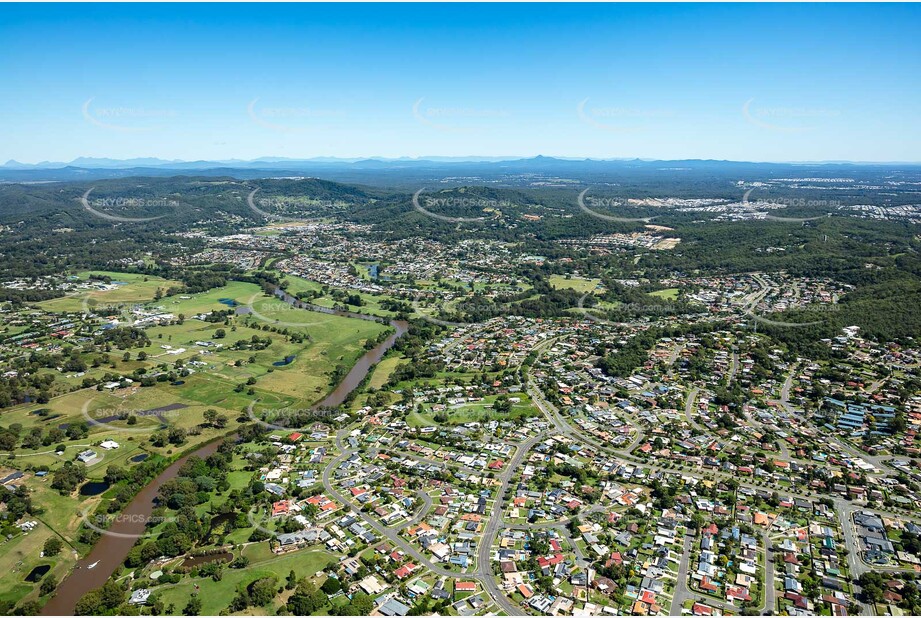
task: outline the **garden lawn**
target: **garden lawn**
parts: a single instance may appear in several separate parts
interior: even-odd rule
[[[260,578],[274,575],[279,579],[279,584],[283,585],[288,572],[293,569],[298,577],[310,577],[323,568],[331,561],[337,561],[339,556],[322,550],[306,550],[306,549],[268,558],[258,562],[254,561],[245,569],[224,569],[221,581],[215,582],[209,578],[196,578],[184,577],[179,583],[153,588],[153,592],[161,598],[166,606],[173,604],[176,612],[180,613],[195,591],[194,584],[201,586],[198,594],[202,601],[201,615],[217,615],[228,606],[239,587],[243,587]],[[268,546],[267,542],[259,544]]]

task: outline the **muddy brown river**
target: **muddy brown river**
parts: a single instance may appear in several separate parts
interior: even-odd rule
[[[408,323],[401,321],[393,321],[389,324],[396,329],[395,333],[360,357],[356,363],[337,387],[314,407],[319,408],[334,408],[343,403],[350,393],[358,387],[366,377],[372,366],[379,362],[386,352],[393,346],[397,339],[408,331]]]
[[[183,456],[168,467],[143,488],[126,507],[119,518],[108,527],[107,531],[113,534],[103,534],[87,557],[83,558],[58,587],[55,595],[42,609],[41,615],[73,615],[77,601],[86,593],[102,586],[123,562],[132,548],[145,531],[145,523],[152,514],[159,489],[165,482],[176,477],[181,466],[192,456],[206,457],[216,451],[223,439],[217,439]],[[340,384],[314,407],[327,408],[339,406],[354,389],[360,385],[370,370],[408,329],[408,322],[391,320],[390,325],[396,329],[395,333],[362,355]],[[341,315],[363,319],[374,319],[344,312],[334,312]],[[282,298],[289,302],[297,300],[285,294]]]
[[[139,492],[125,508],[119,517],[107,530],[113,534],[103,534],[86,557],[79,561],[74,569],[59,585],[55,595],[42,609],[41,615],[73,615],[76,603],[85,593],[102,586],[123,562],[132,548],[145,531],[145,523],[152,514],[159,489],[164,483],[176,477],[181,466],[192,456],[207,457],[218,449],[223,438],[206,444],[198,449],[183,456],[170,465]],[[87,568],[95,563],[94,568]]]

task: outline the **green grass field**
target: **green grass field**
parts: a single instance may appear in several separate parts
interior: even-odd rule
[[[110,291],[89,293],[100,303],[139,303],[185,317],[185,322],[145,328],[151,344],[143,349],[147,359],[138,361],[139,348],[131,349],[128,361],[122,358],[123,350],[112,349],[108,361],[81,374],[65,375],[52,368],[40,370],[54,375],[59,388],[47,404],[22,404],[4,410],[4,425],[20,424],[24,433],[39,425],[44,430],[124,413],[136,416],[136,425],[122,419],[91,425],[88,436],[74,440],[64,438],[34,449],[17,449],[0,472],[26,471],[21,482],[29,488],[35,504],[45,510],[35,531],[0,541],[0,566],[7,574],[0,586],[0,598],[19,599],[36,597],[38,586],[22,580],[35,565],[49,563],[59,581],[88,548],[75,541],[82,513],[93,510],[106,495],[82,496],[76,491],[66,496],[50,488],[52,476],[38,477],[32,472],[36,467],[54,470],[86,448],[93,448],[99,457],[87,465],[87,480],[102,480],[109,465],[132,466],[131,458],[141,452],[168,457],[230,431],[254,399],[267,409],[285,406],[307,407],[320,399],[331,389],[331,375],[337,364],[350,368],[365,350],[365,344],[390,328],[380,323],[294,309],[279,310],[279,299],[265,296],[257,285],[237,282],[204,293],[166,297],[154,302],[154,293],[177,282],[120,273],[104,273],[126,284]],[[216,614],[228,604],[237,586],[272,572],[280,572],[282,577],[292,568],[305,575],[320,569],[336,557],[323,551],[303,551],[282,556],[260,555],[259,546],[248,546],[255,564],[243,571],[227,570],[224,581],[196,580],[202,587],[205,613]],[[84,377],[100,377],[108,371],[126,375],[140,368],[149,371],[173,370],[178,360],[194,372],[175,383],[163,382],[144,388],[137,382],[128,387],[107,391],[80,387]],[[163,427],[157,418],[136,413],[173,404],[185,406],[166,414],[167,423],[194,431],[181,446],[153,447],[148,438]],[[237,314],[226,324],[193,319],[196,314],[228,309],[227,298],[252,307],[266,317],[274,310],[286,324]],[[186,604],[194,585],[187,580],[178,585],[157,589],[176,601],[177,612]],[[84,294],[41,303],[49,312],[82,310]],[[43,542],[54,533],[65,539],[65,550],[49,560],[39,556]],[[220,430],[204,426],[204,411],[213,407],[230,419],[227,427]],[[261,350],[229,349],[238,342],[249,342],[254,335],[273,340],[270,346]],[[241,469],[228,473],[232,489],[245,487],[253,474]],[[383,361],[374,378],[383,385],[398,361],[397,357]],[[242,529],[227,537],[230,542],[245,543],[250,532]],[[101,450],[99,443],[109,438],[119,443],[119,449]],[[309,336],[299,343],[288,340],[293,332]],[[252,377],[257,383],[238,392],[237,387]],[[287,356],[295,357],[293,363],[279,364]],[[216,338],[218,328],[225,331],[224,338]],[[56,445],[63,444],[64,452],[58,455]],[[200,340],[213,345],[197,345]],[[34,412],[47,409],[41,416]]]
[[[679,293],[679,288],[666,288],[668,289],[659,290],[649,293],[649,295],[661,298],[668,300],[677,300]]]
[[[65,545],[59,554],[53,557],[42,558],[40,554],[45,541],[55,534],[49,527],[40,522],[38,526],[30,532],[18,534],[11,539],[3,539],[0,543],[0,568],[5,575],[0,580],[0,600],[20,602],[24,599],[38,598],[40,581],[35,583],[24,581],[35,566],[48,565],[52,567],[48,574],[52,574],[60,581],[75,561],[71,548]]]
[[[226,286],[200,294],[175,296],[153,303],[176,316],[183,314],[186,318],[183,323],[149,327],[145,330],[152,344],[144,350],[148,356],[146,361],[136,360],[138,350],[131,350],[132,360],[122,361],[118,350],[111,355],[117,370],[127,373],[141,367],[151,370],[162,364],[170,366],[177,361],[201,360],[206,366],[195,368],[196,374],[184,380],[187,384],[196,386],[196,392],[187,387],[168,387],[203,405],[218,406],[238,412],[250,402],[234,396],[233,387],[252,378],[259,380],[260,399],[268,403],[285,401],[309,404],[319,400],[330,388],[330,375],[337,365],[351,366],[364,351],[364,341],[375,338],[388,327],[382,324],[293,308],[274,297],[266,297],[257,285],[232,281]],[[235,316],[236,328],[195,319],[194,315],[218,309],[226,310],[228,305],[219,301],[228,299],[253,308],[254,314]],[[264,350],[228,349],[241,341],[247,341],[254,336],[272,338],[272,345]],[[87,371],[85,376],[64,377],[62,386],[77,387],[84,377],[100,377],[110,368],[104,366]],[[308,335],[309,340],[298,343],[288,341],[284,333],[270,332],[267,328]],[[213,376],[215,384],[207,386],[198,376],[203,373]],[[197,341],[214,342],[224,348],[198,346]],[[274,365],[290,355],[295,361],[286,365]],[[223,329],[227,335],[219,340],[214,337],[218,329]]]
[[[492,420],[509,420],[537,415],[537,411],[526,394],[517,394],[523,401],[513,404],[510,413],[500,413],[492,408],[491,404],[495,401],[495,397],[487,397],[481,402],[466,403],[448,407],[444,412],[448,417],[447,425],[451,425]],[[434,417],[437,413],[432,411],[431,406],[426,406],[419,410],[411,412],[406,418],[407,424],[412,427],[438,426],[442,424],[435,421]]]
[[[225,286],[197,294],[184,295],[176,295],[162,299],[159,303],[168,311],[175,314],[183,313],[188,316],[217,309],[226,309],[229,307],[219,301],[223,299],[230,299],[244,305],[253,294],[261,294],[261,289],[256,284],[235,281],[231,281]]]
[[[395,313],[382,308],[380,302],[392,297],[385,295],[376,295],[354,290],[344,290],[350,295],[358,294],[365,304],[359,307],[350,306],[349,311],[384,317],[395,317]],[[283,276],[288,282],[287,293],[296,296],[303,291],[321,291],[322,286],[318,283],[291,275]],[[332,308],[339,303],[329,296],[325,296],[310,301],[314,304],[328,308]],[[364,267],[359,267],[359,271],[368,270]]]
[[[282,366],[263,365],[264,369],[258,383],[258,390],[290,396],[313,402],[320,399],[331,388],[329,373],[338,365],[352,366],[364,352],[363,342],[375,338],[390,327],[380,323],[302,310],[278,311],[279,320],[288,324],[276,326],[294,332],[307,334],[311,339],[303,344],[276,344],[263,353],[272,353],[271,362],[280,361],[291,354],[296,357],[292,363]],[[253,306],[264,317],[273,315],[270,309],[278,306],[280,301],[266,298],[255,301]],[[255,326],[265,324],[261,319],[249,315],[248,322]],[[230,373],[229,368],[221,373]]]
[[[132,303],[152,301],[158,288],[164,291],[171,286],[181,286],[179,282],[146,275],[103,271],[87,271],[76,274],[81,279],[86,280],[92,274],[109,276],[112,280],[126,283],[112,290],[83,292],[77,292],[64,297],[50,300],[39,303],[40,307],[47,311],[54,312],[73,312],[82,310],[85,302],[103,305],[109,304]]]
[[[267,551],[268,543],[264,542],[246,547],[243,553],[251,559],[250,565],[245,569],[225,569],[221,581],[215,582],[209,578],[196,578],[184,577],[178,584],[170,584],[154,588],[154,593],[160,597],[166,606],[174,605],[176,613],[180,613],[193,594],[197,592],[202,601],[202,615],[217,615],[228,606],[237,589],[263,577],[276,575],[282,585],[289,571],[293,569],[299,577],[312,577],[317,571],[321,570],[331,561],[337,561],[339,556],[325,551],[305,549],[277,556]],[[196,584],[201,588],[195,591]]]
[[[600,283],[600,279],[587,279],[575,277],[568,279],[562,275],[551,275],[549,279],[550,285],[557,289],[571,289],[580,292],[587,293],[595,290]]]
[[[405,357],[394,353],[385,358],[376,366],[372,375],[368,382],[370,388],[380,389],[386,384],[393,372],[399,364],[406,362]]]
[[[319,291],[323,288],[319,283],[293,275],[284,275],[284,279],[288,282],[288,286],[285,290],[290,294],[296,296],[301,292],[310,291]]]

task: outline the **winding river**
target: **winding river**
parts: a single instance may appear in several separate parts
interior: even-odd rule
[[[103,534],[86,557],[78,561],[77,565],[58,587],[55,596],[43,607],[41,615],[73,615],[77,601],[86,593],[103,585],[123,562],[138,539],[144,535],[145,523],[152,514],[160,487],[166,482],[176,477],[183,464],[193,456],[206,457],[216,451],[224,438],[220,438],[206,444],[180,458],[169,466],[140,491],[123,510],[121,516],[106,529],[111,534]],[[370,370],[408,329],[408,322],[395,320],[388,323],[396,330],[389,337],[363,354],[337,387],[316,404],[314,408],[333,408],[343,403],[351,392],[360,385]],[[309,305],[277,289],[275,295],[296,307],[330,313],[346,317],[384,322],[382,318]]]
[[[91,590],[101,587],[124,561],[132,547],[145,533],[146,523],[151,516],[160,487],[166,482],[176,477],[183,464],[193,456],[205,457],[217,451],[223,438],[208,443],[176,460],[140,491],[123,510],[120,517],[107,528],[112,534],[103,534],[86,557],[78,561],[73,571],[59,584],[55,596],[43,607],[41,615],[73,615],[76,603],[85,594]]]

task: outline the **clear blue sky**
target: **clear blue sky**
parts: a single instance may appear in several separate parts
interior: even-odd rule
[[[806,160],[921,161],[921,5],[688,5],[523,5],[288,5],[6,5],[0,6],[0,161],[69,160],[79,156],[202,159],[338,156],[504,155],[591,157],[706,158],[767,161]]]

